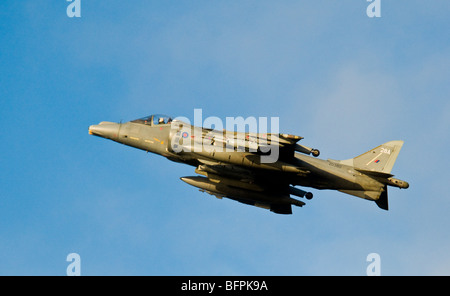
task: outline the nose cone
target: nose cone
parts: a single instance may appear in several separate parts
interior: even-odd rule
[[[117,140],[118,139],[119,129],[120,124],[111,122],[102,122],[97,125],[91,125],[89,128],[89,134],[109,139],[113,140]]]

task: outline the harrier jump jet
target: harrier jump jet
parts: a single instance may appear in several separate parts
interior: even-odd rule
[[[139,149],[161,155],[170,160],[194,166],[196,176],[180,177],[184,182],[219,198],[225,197],[246,204],[261,207],[279,214],[292,214],[292,205],[302,207],[306,203],[290,196],[311,199],[314,195],[295,186],[335,190],[375,202],[380,209],[388,210],[388,187],[409,188],[408,182],[393,178],[391,171],[404,141],[391,141],[374,148],[354,158],[345,160],[318,159],[319,151],[299,144],[302,137],[288,134],[275,133],[244,133],[214,130],[196,126],[177,120],[173,120],[168,116],[156,114],[124,123],[103,122],[89,127],[89,134],[112,140]]]

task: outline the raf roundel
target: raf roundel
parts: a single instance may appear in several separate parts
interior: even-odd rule
[[[186,132],[183,132],[182,137],[184,138],[186,138],[190,135]]]

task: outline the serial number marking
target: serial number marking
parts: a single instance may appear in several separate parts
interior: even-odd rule
[[[334,167],[341,168],[342,168],[342,165],[334,162],[329,161],[329,165]]]

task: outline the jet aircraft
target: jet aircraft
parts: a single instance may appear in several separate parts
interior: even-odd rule
[[[172,161],[188,164],[195,167],[196,176],[180,177],[184,182],[221,199],[225,197],[242,203],[267,209],[278,214],[292,214],[292,205],[302,207],[306,203],[291,196],[310,199],[314,195],[295,186],[335,190],[375,202],[380,209],[388,210],[388,186],[407,189],[410,185],[405,181],[393,177],[391,171],[403,145],[403,141],[391,141],[376,147],[354,158],[345,160],[319,159],[320,151],[297,143],[303,138],[299,136],[279,133],[242,133],[209,129],[192,125],[165,115],[156,114],[124,123],[104,122],[89,127],[89,134],[112,140],[139,149],[161,155]],[[269,157],[272,152],[268,147],[277,151],[276,158],[271,161],[263,161],[265,157]]]

